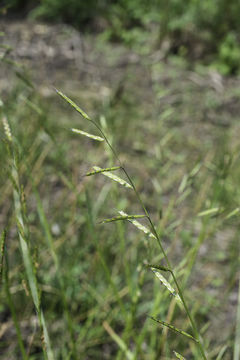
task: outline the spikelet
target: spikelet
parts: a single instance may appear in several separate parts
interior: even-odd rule
[[[155,317],[150,316],[151,319],[156,322],[162,325],[163,326],[164,326],[175,332],[180,334],[196,342],[197,343],[200,341],[198,340],[188,333],[168,323],[164,321],[157,319],[153,318]]]
[[[119,183],[123,186],[127,188],[133,189],[132,185],[131,185],[126,181],[119,177],[114,174],[113,174],[110,172],[104,172],[100,171],[104,169],[101,169],[101,168],[97,166],[93,166],[93,169],[96,171],[100,173],[100,172],[105,176]]]
[[[122,211],[119,211],[119,213],[121,216],[125,216],[129,218],[126,219],[129,221],[140,230],[144,232],[144,233],[150,237],[155,238],[156,240],[156,236],[146,227],[133,218],[128,217],[128,214]]]
[[[182,355],[175,351],[172,352],[175,354],[176,358],[180,359],[181,360],[185,360],[185,359]]]
[[[11,143],[12,141],[12,136],[9,124],[6,117],[4,116],[2,119],[2,121],[4,129],[5,134],[7,138]]]

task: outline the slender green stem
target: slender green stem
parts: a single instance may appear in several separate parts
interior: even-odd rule
[[[21,331],[17,317],[13,301],[12,296],[10,290],[9,284],[8,265],[8,257],[6,252],[5,257],[5,269],[4,273],[5,281],[5,289],[9,307],[11,312],[12,318],[15,326],[18,342],[22,357],[23,360],[27,360],[28,358],[24,345],[23,339],[22,336]]]
[[[107,138],[101,127],[93,120],[82,110],[70,99],[60,91],[56,90],[59,95],[63,98],[79,113],[87,120],[91,122],[98,130],[108,145],[119,164],[121,169],[125,174],[134,191],[137,198],[150,224],[151,229],[157,240],[158,244],[167,264],[169,269],[171,272],[173,279],[178,291],[179,295],[181,299],[187,315],[189,319],[196,339],[197,339],[199,350],[204,360],[207,360],[204,350],[203,346],[200,339],[200,335],[198,331],[194,320],[191,315],[183,295],[183,293],[172,269],[172,267],[167,255],[163,247],[159,236],[154,225],[146,208],[142,201],[142,200],[132,180],[127,171],[123,165],[116,151]]]
[[[149,214],[132,180],[127,171],[123,165],[117,153],[113,147],[108,140],[106,136],[101,128],[95,121],[91,119],[91,121],[99,131],[114,155],[119,164],[121,169],[125,174],[134,191],[137,198],[150,224],[150,226],[156,238],[161,251],[162,252],[168,267],[169,268],[181,299],[185,310],[191,324],[194,334],[195,338],[197,339],[198,343],[199,350],[203,359],[207,360],[203,346],[201,342],[200,335],[194,320],[189,310],[184,297],[183,293],[176,277],[174,273],[169,259],[163,247],[159,236]]]
[[[13,186],[13,195],[15,211],[18,228],[18,233],[20,246],[22,254],[23,263],[25,268],[26,275],[28,282],[33,303],[37,314],[42,335],[43,342],[42,347],[43,355],[44,359],[49,360],[54,360],[54,356],[52,351],[49,337],[41,304],[38,284],[33,261],[31,256],[29,244],[28,233],[28,228],[26,222],[25,222],[23,206],[21,196],[21,189],[19,175],[19,170],[17,158],[18,153],[14,143],[11,136],[10,128],[8,137],[9,143],[9,152],[11,155],[11,162],[12,160],[11,169],[11,178]]]

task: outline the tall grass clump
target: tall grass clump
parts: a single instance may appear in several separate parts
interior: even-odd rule
[[[24,193],[19,174],[19,163],[18,159],[19,155],[18,150],[18,145],[13,136],[6,115],[2,119],[6,139],[6,143],[9,156],[10,168],[9,175],[11,179],[13,191],[13,199],[17,229],[24,268],[28,286],[41,331],[42,349],[44,359],[48,360],[52,360],[54,359],[44,313],[41,303],[41,297],[37,275],[37,271],[31,250],[30,238]],[[17,336],[23,359],[28,359],[23,343],[19,326],[17,320],[16,314],[8,284],[8,262],[6,258],[6,264],[5,275],[5,283],[6,293],[9,305],[15,325]],[[2,257],[4,257],[4,248],[6,245],[6,235],[4,235],[1,246],[2,246]],[[4,268],[3,258],[0,265]]]
[[[60,91],[56,90],[59,95],[79,113],[82,117],[93,125],[98,130],[98,136],[75,128],[71,129],[74,133],[86,136],[96,141],[102,142],[106,144],[114,161],[113,166],[102,168],[94,165],[93,171],[86,172],[86,176],[95,176],[99,174],[104,175],[119,184],[130,190],[134,193],[136,198],[142,209],[142,214],[128,214],[122,210],[112,216],[101,221],[102,224],[127,221],[131,223],[151,239],[157,242],[161,256],[164,260],[164,263],[156,264],[148,263],[144,264],[146,269],[151,269],[160,281],[175,298],[180,307],[184,309],[192,328],[192,335],[182,330],[170,323],[151,316],[151,319],[165,328],[169,329],[178,335],[183,336],[196,344],[199,354],[202,359],[207,359],[207,357],[200,334],[182,289],[168,255],[163,245],[161,237],[158,232],[148,211],[142,200],[142,198],[133,181],[131,176],[121,160],[117,152],[106,135],[102,127],[94,120],[85,113],[80,107],[64,94]],[[129,350],[124,342],[106,322],[104,325],[105,329],[123,351],[128,359],[135,359],[134,353]],[[172,287],[162,273],[168,273],[172,276],[174,287]],[[149,227],[147,227],[137,220],[146,218]],[[183,359],[182,355],[175,351],[174,354],[179,359]],[[116,175],[116,172],[120,172],[124,175],[125,179]],[[118,300],[124,313],[125,312],[120,299]],[[102,259],[104,267],[106,265]]]

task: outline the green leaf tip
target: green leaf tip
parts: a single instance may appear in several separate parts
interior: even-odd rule
[[[220,208],[216,207],[217,208],[213,208],[205,210],[199,213],[198,214],[199,217],[201,217],[214,214],[218,213],[220,210]]]
[[[105,140],[102,137],[91,134],[86,132],[79,129],[72,128],[71,131],[75,133],[80,134],[82,135],[98,141],[102,141],[101,142]]]
[[[57,93],[59,95],[67,102],[78,112],[87,120],[90,121],[92,121],[90,117],[74,102],[64,94],[60,91],[56,89],[55,90]]]
[[[240,210],[240,208],[238,207],[231,212],[224,218],[225,220],[229,219],[234,216],[238,214],[239,214]]]
[[[151,316],[149,316],[152,320],[162,325],[163,326],[164,326],[175,332],[180,334],[196,342],[197,343],[199,343],[199,341],[191,335],[188,333],[168,323],[164,321],[156,319]]]

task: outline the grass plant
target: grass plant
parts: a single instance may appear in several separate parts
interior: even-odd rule
[[[43,310],[41,304],[40,292],[38,286],[38,282],[36,274],[36,270],[30,250],[29,235],[29,231],[27,225],[27,216],[24,204],[24,194],[20,184],[16,146],[6,117],[3,117],[3,124],[8,144],[8,149],[11,162],[11,179],[13,187],[13,194],[16,220],[18,229],[18,233],[21,251],[27,279],[32,299],[38,319],[42,334],[41,338],[43,343],[42,347],[44,358],[45,359],[53,360],[54,358],[51,346]],[[11,307],[15,320],[15,324],[22,353],[26,359],[26,355],[23,349],[22,342],[20,339],[20,333],[11,299],[11,296],[9,292],[8,286],[6,286],[8,299],[10,300]],[[6,274],[6,280],[8,279]]]
[[[84,119],[91,122],[98,130],[101,136],[100,138],[86,133],[81,130],[76,131],[74,128],[73,131],[86,136],[90,137],[95,140],[105,141],[111,150],[117,162],[117,166],[112,168],[102,169],[98,167],[94,167],[95,172],[88,173],[88,176],[95,175],[98,173],[102,173],[111,178],[122,185],[132,189],[135,193],[136,197],[142,208],[144,215],[124,215],[116,216],[112,218],[103,220],[103,223],[126,220],[133,220],[146,217],[149,223],[151,231],[150,233],[157,241],[161,252],[168,267],[158,266],[157,268],[162,271],[169,271],[173,277],[174,283],[178,292],[178,296],[182,303],[191,324],[195,338],[183,331],[178,329],[172,325],[160,320],[155,320],[158,322],[176,332],[194,340],[197,344],[199,348],[199,353],[203,359],[207,359],[204,349],[199,331],[187,305],[185,298],[168,257],[164,249],[160,238],[147,209],[143,203],[141,197],[134,184],[132,179],[123,165],[117,153],[107,138],[100,126],[93,120],[77,105],[70,99],[60,91],[56,90],[58,94],[74,108],[77,112],[81,114]],[[112,174],[109,170],[120,170],[124,173],[128,181],[128,182]],[[164,281],[162,276],[161,281],[168,289],[172,293],[175,291]],[[155,270],[156,266],[151,266]],[[137,226],[142,230],[140,225]]]
[[[19,81],[6,98],[3,93],[0,111],[1,118],[7,119],[2,125],[0,151],[3,166],[0,175],[0,223],[2,231],[0,261],[1,296],[0,311],[0,359],[21,359],[38,360],[43,358],[66,359],[114,359],[118,360],[187,359],[199,360],[205,356],[210,360],[237,360],[239,356],[239,316],[235,317],[235,311],[239,306],[237,291],[239,264],[239,155],[238,122],[234,120],[224,131],[216,125],[201,123],[200,113],[210,106],[206,99],[214,101],[215,95],[209,90],[192,97],[194,87],[184,83],[184,96],[172,106],[170,102],[176,94],[180,79],[170,82],[169,99],[163,101],[166,91],[155,81],[156,103],[137,103],[132,92],[127,92],[117,101],[86,100],[89,94],[71,93],[72,99],[79,98],[86,108],[93,106],[94,121],[72,101],[61,93],[67,104],[57,98],[56,94],[43,98],[40,93],[26,82]],[[85,119],[83,131],[79,129],[79,110]],[[204,108],[196,114],[198,96]],[[46,335],[41,339],[44,325],[52,344]],[[198,327],[195,332],[187,313]],[[216,117],[220,115],[215,108],[211,108]],[[78,111],[73,112],[68,103]]]

